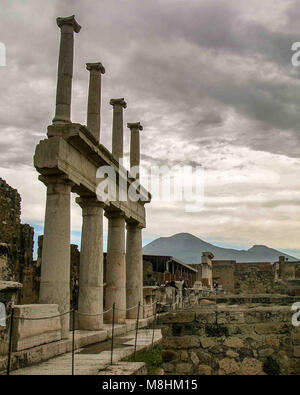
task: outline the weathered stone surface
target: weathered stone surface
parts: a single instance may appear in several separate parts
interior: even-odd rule
[[[298,358],[300,358],[300,346],[294,346],[293,351],[293,355]]]
[[[225,358],[220,361],[219,360],[220,369],[222,369],[225,373],[226,374],[237,374],[239,370],[239,366],[234,359],[230,358]]]
[[[245,358],[242,363],[241,366],[240,374],[245,375],[259,375],[263,374],[262,366],[262,362],[256,359],[252,358]]]
[[[202,299],[201,299],[200,302],[200,304],[210,305],[214,305],[217,303],[213,301],[212,300]]]
[[[170,373],[174,372],[174,365],[171,363],[164,363],[163,366],[163,368],[166,373]]]
[[[218,366],[218,364],[215,357],[208,352],[203,350],[198,350],[197,353],[197,355],[199,359],[201,364],[209,365],[210,366],[214,369]]]
[[[233,351],[234,350],[227,350],[226,352],[226,356],[228,356],[230,358],[236,358],[240,355],[238,353]]]
[[[203,365],[199,365],[198,370],[198,374],[201,375],[211,375],[212,373],[212,368],[210,366],[202,364]]]
[[[33,236],[34,232],[32,227],[27,224],[21,224],[20,218],[21,216],[21,198],[17,190],[9,186],[4,180],[0,178],[0,279],[4,281],[14,281],[22,283],[23,287],[18,294],[18,303],[36,303],[38,299],[38,285],[37,278],[40,273],[33,260]]]
[[[197,336],[184,336],[180,337],[175,336],[171,337],[163,338],[163,342],[162,343],[164,348],[180,349],[195,348],[199,347],[200,343],[199,337]]]
[[[198,365],[200,361],[196,353],[195,352],[191,352],[191,360],[194,365]]]
[[[189,357],[188,352],[184,350],[184,351],[181,352],[181,360],[186,361],[187,361]]]
[[[244,346],[244,344],[243,340],[237,337],[233,337],[226,339],[224,343],[225,346],[233,348],[240,348]]]
[[[279,349],[280,343],[279,339],[275,336],[266,336],[265,340],[267,345],[268,345],[277,349],[278,347]]]
[[[298,333],[292,333],[292,340],[294,345],[300,345],[300,332]]]
[[[204,348],[209,348],[215,346],[216,343],[212,338],[201,336],[200,339],[201,346]]]
[[[169,313],[164,316],[163,318],[163,322],[167,324],[168,323],[189,323],[194,321],[195,319],[195,313],[193,312],[180,312],[180,314],[173,313]]]
[[[212,370],[212,374],[249,374],[262,375],[277,371],[281,374],[297,374],[298,349],[300,345],[296,344],[298,338],[297,333],[290,324],[290,312],[288,306],[226,306],[218,305],[219,312],[223,312],[221,316],[224,323],[216,325],[216,321],[211,324],[212,314],[209,310],[196,312],[196,320],[188,325],[190,333],[194,333],[193,327],[197,329],[198,336],[193,335],[189,336],[184,328],[187,324],[172,322],[169,327],[176,326],[176,336],[170,337],[167,333],[162,342],[167,343],[169,349],[180,350],[180,360],[192,364],[194,368],[190,374],[197,374],[199,365],[209,366]],[[246,316],[249,310],[255,323],[236,323],[232,325],[226,313],[236,310]],[[228,337],[231,327],[236,327],[238,335]],[[217,329],[221,327],[229,330],[226,333]],[[276,326],[277,330],[272,333],[268,332]],[[174,373],[178,373],[176,366]],[[242,318],[236,315],[236,319]],[[206,335],[203,335],[203,328]],[[275,319],[271,322],[267,320]],[[285,314],[288,310],[289,315]],[[225,322],[228,318],[229,323]],[[258,329],[257,333],[254,328]]]
[[[260,323],[255,325],[255,329],[256,333],[261,334],[278,333],[278,324],[274,323]]]
[[[13,351],[19,351],[43,344],[61,340],[61,325],[60,318],[55,316],[59,315],[58,306],[54,304],[38,304],[34,305],[15,305],[13,335]],[[41,318],[44,317],[55,317],[55,318],[32,320],[27,320],[24,318]]]
[[[181,374],[187,374],[191,373],[193,369],[193,365],[191,363],[181,362],[183,363],[178,363],[176,366],[176,373]]]
[[[274,352],[275,351],[271,348],[267,348],[265,349],[259,350],[259,356],[262,357],[266,357],[271,356]]]

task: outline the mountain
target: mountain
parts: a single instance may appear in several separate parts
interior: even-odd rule
[[[186,263],[200,263],[202,252],[209,251],[213,253],[215,260],[234,260],[238,262],[271,262],[278,261],[279,256],[284,256],[290,260],[288,261],[294,261],[299,259],[263,245],[255,245],[247,250],[238,250],[218,247],[204,241],[199,238],[188,233],[181,233],[168,237],[162,237],[157,239],[146,245],[143,249],[143,254],[164,255],[174,256]]]

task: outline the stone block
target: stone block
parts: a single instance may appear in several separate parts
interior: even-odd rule
[[[223,370],[225,374],[237,374],[239,370],[240,367],[239,366],[235,360],[230,358],[225,358],[221,360],[220,359],[219,365],[221,370]]]
[[[212,368],[210,366],[202,364],[203,365],[199,365],[198,370],[198,374],[201,375],[211,375],[212,373]]]
[[[294,356],[298,358],[300,358],[300,346],[294,346],[293,353]]]
[[[280,341],[279,340],[276,336],[266,336],[265,340],[267,345],[268,345],[277,349],[278,349],[280,345]]]
[[[300,332],[298,333],[292,333],[292,340],[294,345],[300,345]]]
[[[241,348],[245,345],[244,344],[243,340],[237,337],[231,337],[227,339],[226,339],[224,343],[225,346],[233,348]]]
[[[174,365],[171,363],[164,363],[163,366],[164,372],[167,373],[173,373],[174,371]]]
[[[189,357],[188,352],[184,350],[184,351],[181,352],[181,360],[183,361],[187,361]]]
[[[245,358],[242,363],[241,366],[240,374],[243,375],[259,375],[263,374],[263,371],[262,362],[256,359],[252,358]]]
[[[271,356],[274,352],[275,351],[271,348],[267,348],[265,349],[259,350],[259,356],[262,357],[266,357]]]
[[[218,367],[218,363],[216,358],[208,352],[203,350],[204,349],[199,349],[201,350],[197,350],[197,355],[201,364],[208,365],[215,369]]]
[[[236,358],[240,355],[238,353],[233,351],[234,350],[230,350],[226,351],[226,356],[228,356],[230,358]]]
[[[261,334],[278,333],[280,328],[279,329],[279,324],[273,323],[260,323],[255,325],[255,329],[256,333]]]
[[[201,346],[204,348],[208,348],[212,347],[216,345],[216,342],[212,339],[208,337],[202,336],[201,335],[200,340]]]
[[[54,304],[35,304],[31,305],[15,305],[14,315],[15,317],[13,331],[13,351],[19,351],[43,344],[61,340],[61,323],[59,317],[47,319],[31,320],[27,320],[24,318],[36,318],[51,317],[59,315],[58,305]]]
[[[195,313],[193,312],[180,312],[180,314],[176,313],[169,313],[162,317],[162,323],[166,324],[177,323],[175,324],[182,323],[189,323],[194,321],[195,319]]]
[[[195,352],[191,352],[191,360],[193,364],[197,366],[197,364],[198,366],[200,361],[196,353]]]
[[[193,365],[191,363],[181,362],[183,363],[178,363],[176,366],[176,373],[179,374],[187,374],[191,373],[193,369]]]

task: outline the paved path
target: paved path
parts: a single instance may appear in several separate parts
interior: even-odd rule
[[[135,335],[135,330],[115,338],[115,342],[116,346],[113,353],[113,367],[110,367],[110,360],[111,356],[109,343],[105,344],[99,343],[76,350],[75,355],[75,375],[120,374],[138,374],[139,371],[145,373],[144,365],[137,363],[117,363],[123,358],[133,355],[134,351]],[[70,375],[72,366],[72,353],[66,353],[39,364],[12,371],[10,375]],[[138,351],[143,349],[150,348],[152,344],[152,339],[153,331],[150,329],[142,329],[138,331],[137,349]],[[154,341],[156,345],[161,339],[161,329],[156,329],[154,333]],[[102,348],[103,351],[97,352],[97,347]]]

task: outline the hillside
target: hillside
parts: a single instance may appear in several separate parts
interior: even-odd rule
[[[264,245],[255,245],[247,250],[242,250],[222,248],[206,242],[197,237],[187,233],[180,233],[169,237],[162,237],[155,240],[150,243],[143,248],[143,254],[154,254],[174,256],[187,263],[200,263],[202,252],[209,251],[213,253],[216,260],[235,260],[238,262],[272,262],[277,261],[280,255],[284,256],[291,261],[297,260],[298,259],[274,249],[268,247]]]

